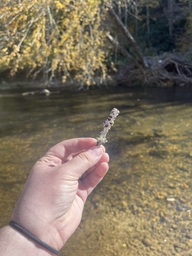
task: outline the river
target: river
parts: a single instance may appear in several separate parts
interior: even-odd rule
[[[109,133],[106,148],[110,156],[110,170],[102,182],[88,198],[83,215],[82,221],[76,232],[63,249],[62,255],[75,256],[79,255],[88,256],[155,256],[165,255],[186,256],[192,255],[192,137],[192,89],[188,88],[144,88],[140,89],[108,88],[104,89],[93,89],[82,92],[71,92],[67,91],[51,94],[48,98],[39,95],[24,97],[19,93],[0,93],[0,154],[1,158],[0,173],[0,196],[1,226],[5,225],[10,219],[11,212],[30,170],[33,163],[46,152],[48,148],[60,141],[75,137],[97,137],[102,128],[102,123],[107,117],[113,107],[118,108],[121,113]]]

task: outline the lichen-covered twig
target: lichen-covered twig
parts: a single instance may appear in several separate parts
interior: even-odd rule
[[[104,121],[103,125],[103,129],[100,133],[99,137],[95,138],[97,139],[97,145],[99,145],[103,144],[107,142],[106,135],[107,137],[107,134],[113,125],[116,118],[119,114],[120,112],[117,108],[113,108],[110,113],[109,117]]]

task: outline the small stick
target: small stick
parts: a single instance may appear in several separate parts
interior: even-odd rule
[[[113,125],[116,118],[119,114],[120,112],[117,108],[113,108],[110,113],[110,114],[107,119],[107,120],[104,121],[103,125],[103,129],[100,133],[99,137],[95,138],[97,139],[97,145],[105,144],[107,141],[106,137],[107,135],[107,134]]]

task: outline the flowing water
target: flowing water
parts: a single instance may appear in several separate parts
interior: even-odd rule
[[[121,112],[108,136],[107,150],[110,156],[110,170],[102,182],[89,197],[85,208],[82,221],[78,229],[63,249],[62,255],[75,256],[79,255],[88,256],[125,256],[146,256],[151,255],[155,256],[166,255],[187,256],[192,255],[192,105],[192,90],[188,88],[148,89],[102,89],[76,93],[68,92],[53,94],[48,97],[36,96],[23,97],[19,94],[0,94],[0,211],[1,215],[0,224],[4,225],[9,221],[11,212],[29,172],[31,165],[51,146],[62,140],[74,137],[97,136],[102,128],[102,123],[106,118],[113,107],[118,108]]]

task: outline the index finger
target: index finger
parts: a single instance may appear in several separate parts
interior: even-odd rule
[[[46,154],[46,155],[50,155],[58,158],[63,160],[66,159],[69,155],[77,153],[83,150],[89,149],[90,148],[96,145],[97,141],[96,139],[92,138],[73,138],[75,139],[71,139],[63,141],[50,148]]]

